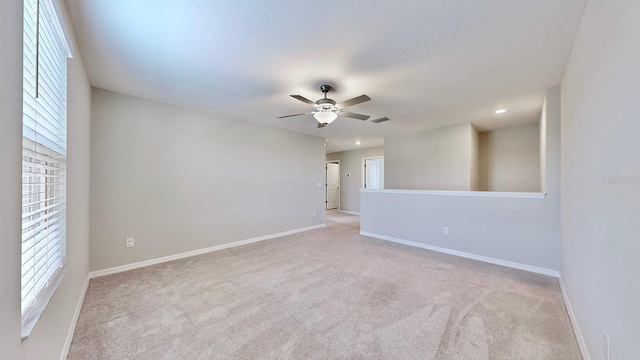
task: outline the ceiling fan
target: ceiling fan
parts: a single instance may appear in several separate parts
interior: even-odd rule
[[[344,111],[343,108],[372,100],[369,96],[363,95],[338,103],[327,97],[327,93],[333,89],[330,85],[320,85],[320,89],[324,94],[324,98],[318,100],[314,102],[300,95],[289,95],[292,97],[305,103],[312,105],[315,109],[315,111],[282,116],[277,118],[284,118],[309,114],[313,114],[314,118],[319,122],[318,128],[324,127],[334,121],[339,116],[347,117],[362,120],[367,120],[371,116]]]

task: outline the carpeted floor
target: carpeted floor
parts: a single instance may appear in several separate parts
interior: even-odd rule
[[[581,359],[557,281],[553,278],[359,236],[359,217],[332,212],[327,217],[327,228],[315,230],[91,280],[67,359],[418,359]]]

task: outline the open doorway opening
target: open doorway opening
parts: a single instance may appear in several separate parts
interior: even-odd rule
[[[362,187],[366,189],[384,189],[384,157],[380,156],[381,157],[370,157],[362,159]]]
[[[335,161],[326,161],[326,210],[339,209],[340,205],[340,164],[339,159]]]

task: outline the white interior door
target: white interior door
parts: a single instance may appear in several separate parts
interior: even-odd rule
[[[384,158],[376,158],[374,159],[365,159],[364,184],[365,189],[384,189]]]
[[[327,163],[326,170],[326,210],[339,208],[339,169],[339,164],[335,163]]]

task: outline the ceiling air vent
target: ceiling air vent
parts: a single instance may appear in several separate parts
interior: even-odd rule
[[[385,122],[386,121],[391,120],[387,117],[382,117],[377,119],[371,120],[371,121],[375,123]]]

